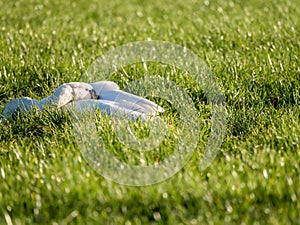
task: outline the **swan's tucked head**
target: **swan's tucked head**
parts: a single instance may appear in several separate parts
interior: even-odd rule
[[[7,103],[4,108],[2,112],[2,116],[7,118],[12,117],[13,117],[19,112],[23,113],[32,110],[34,106],[35,107],[39,108],[39,106],[38,101],[27,97],[23,97],[25,98],[21,98],[15,99]]]
[[[92,86],[89,84],[81,82],[73,82],[65,84],[64,84],[58,87],[55,91],[51,97],[51,99],[47,99],[47,101],[51,100],[55,102],[58,106],[59,107],[63,106],[73,101],[89,99],[97,99],[98,97]]]
[[[92,86],[98,96],[102,95],[101,94],[101,92],[106,91],[119,90],[119,86],[115,83],[111,81],[101,81],[99,82],[91,83],[90,85]]]

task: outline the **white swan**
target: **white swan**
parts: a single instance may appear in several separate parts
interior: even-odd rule
[[[109,81],[102,81],[90,84],[80,82],[72,82],[59,86],[51,96],[45,98],[40,101],[26,97],[13,100],[6,104],[1,115],[8,118],[14,116],[18,111],[23,113],[32,110],[35,106],[38,110],[42,110],[47,105],[51,107],[68,107],[66,108],[74,107],[77,111],[92,110],[97,108],[110,115],[124,115],[131,119],[135,119],[139,117],[143,119],[150,115],[156,115],[156,113],[165,111],[160,106],[146,99],[120,90],[116,83]]]
[[[91,85],[81,82],[72,82],[70,83],[64,84],[60,86],[55,90],[53,94],[39,101],[28,97],[20,98],[13,100],[6,104],[2,112],[2,116],[8,118],[13,117],[18,111],[22,113],[32,110],[35,106],[38,110],[41,110],[47,105],[51,107],[55,106],[56,107],[61,107],[67,105],[69,102],[78,100],[89,99],[97,99],[98,97],[93,89]]]
[[[144,120],[150,116],[155,116],[158,112],[162,112],[165,110],[158,105],[144,98],[122,91],[116,83],[109,81],[101,81],[90,84],[98,97],[98,100],[93,99],[76,101],[70,102],[69,105],[75,107],[77,111],[89,110],[97,108],[106,113],[110,115],[124,116],[130,119],[142,118]]]

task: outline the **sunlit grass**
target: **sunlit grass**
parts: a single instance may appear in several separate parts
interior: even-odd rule
[[[170,66],[147,62],[147,68],[140,64],[129,66],[112,75],[112,79],[123,88],[132,81],[145,76],[160,76],[170,79],[185,90],[193,101],[198,112],[201,126],[198,146],[191,160],[178,174],[162,183],[145,187],[134,187],[122,186],[105,179],[95,172],[82,156],[74,136],[72,119],[68,113],[60,110],[52,109],[17,117],[15,121],[3,121],[0,125],[0,224],[59,224],[297,224],[299,219],[300,173],[300,119],[299,16],[300,12],[297,0],[279,1],[146,1],[131,0],[126,2],[93,0],[89,1],[63,1],[57,0],[41,2],[36,0],[0,1],[0,111],[9,100],[24,96],[40,99],[48,95],[64,82],[78,81],[96,58],[111,48],[130,42],[144,40],[162,40],[185,46],[201,57],[215,74],[225,97],[229,116],[226,136],[220,153],[209,168],[204,171],[198,171],[199,162],[209,136],[211,110],[200,87],[181,71]],[[152,97],[154,101],[160,102],[168,110],[161,115],[169,130],[165,141],[156,151],[143,154],[147,163],[158,162],[173,153],[178,132],[181,128],[178,113],[168,102]],[[122,160],[135,164],[141,164],[138,153],[121,144],[114,135],[110,117],[97,115],[97,128],[112,152]],[[146,138],[148,130],[133,123],[132,128],[140,138]]]

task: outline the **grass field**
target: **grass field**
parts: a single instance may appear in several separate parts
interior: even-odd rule
[[[300,24],[299,20],[300,10],[297,0],[264,1],[260,0],[206,1],[145,1],[131,0],[127,1],[81,0],[50,0],[46,1],[30,0],[0,1],[0,111],[9,100],[24,96],[40,99],[50,94],[63,82],[78,81],[95,59],[110,49],[129,42],[147,40],[161,40],[185,46],[203,59],[215,74],[225,97],[228,113],[227,134],[219,154],[209,168],[203,171],[198,171],[199,160],[209,132],[209,108],[203,95],[191,82],[185,81],[181,71],[152,64],[148,65],[150,75],[170,76],[176,82],[186,89],[198,108],[202,108],[200,119],[206,123],[199,145],[190,161],[179,173],[162,183],[144,187],[123,186],[107,180],[95,172],[83,158],[73,135],[69,115],[54,109],[46,110],[40,114],[33,112],[14,121],[0,123],[0,224],[193,224],[300,224],[300,80]],[[129,162],[135,163],[135,154],[110,139],[115,139],[110,129],[110,118],[100,116],[99,121],[100,130],[115,153]],[[121,87],[145,73],[142,65],[133,65],[115,74],[114,79]],[[162,158],[172,153],[172,136],[155,155]],[[143,136],[145,131],[137,128],[137,135]],[[175,118],[169,128],[176,129]],[[153,162],[154,156],[149,154],[148,159]],[[170,109],[168,117],[173,117]]]

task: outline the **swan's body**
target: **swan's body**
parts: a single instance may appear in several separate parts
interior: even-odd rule
[[[159,106],[153,102],[150,101],[146,99],[123,91],[119,89],[118,85],[113,82],[107,81],[99,81],[101,82],[91,83],[91,85],[96,93],[99,97],[97,97],[101,100],[102,99],[118,103],[119,107],[125,108],[129,110],[135,111],[149,115],[154,115],[158,112],[163,112],[164,110]]]
[[[100,109],[103,114],[114,115],[119,116],[123,116],[128,119],[133,120],[140,118],[144,120],[146,119],[149,114],[142,113],[138,111],[123,107],[118,103],[117,102],[100,99],[97,100],[91,99],[88,100],[82,100],[71,102],[69,106],[73,107],[77,110],[76,111],[80,112],[88,110],[88,111],[98,109]]]
[[[78,111],[99,109],[110,115],[123,115],[134,119],[140,117],[145,118],[150,115],[154,115],[158,112],[163,112],[164,110],[156,104],[146,99],[120,90],[116,83],[108,81],[102,81],[90,84],[80,82],[74,82],[61,85],[55,90],[53,94],[45,98],[40,101],[26,97],[13,100],[6,104],[1,115],[8,118],[14,116],[18,111],[22,113],[32,110],[34,107],[41,111],[46,105],[53,107],[73,107]]]

